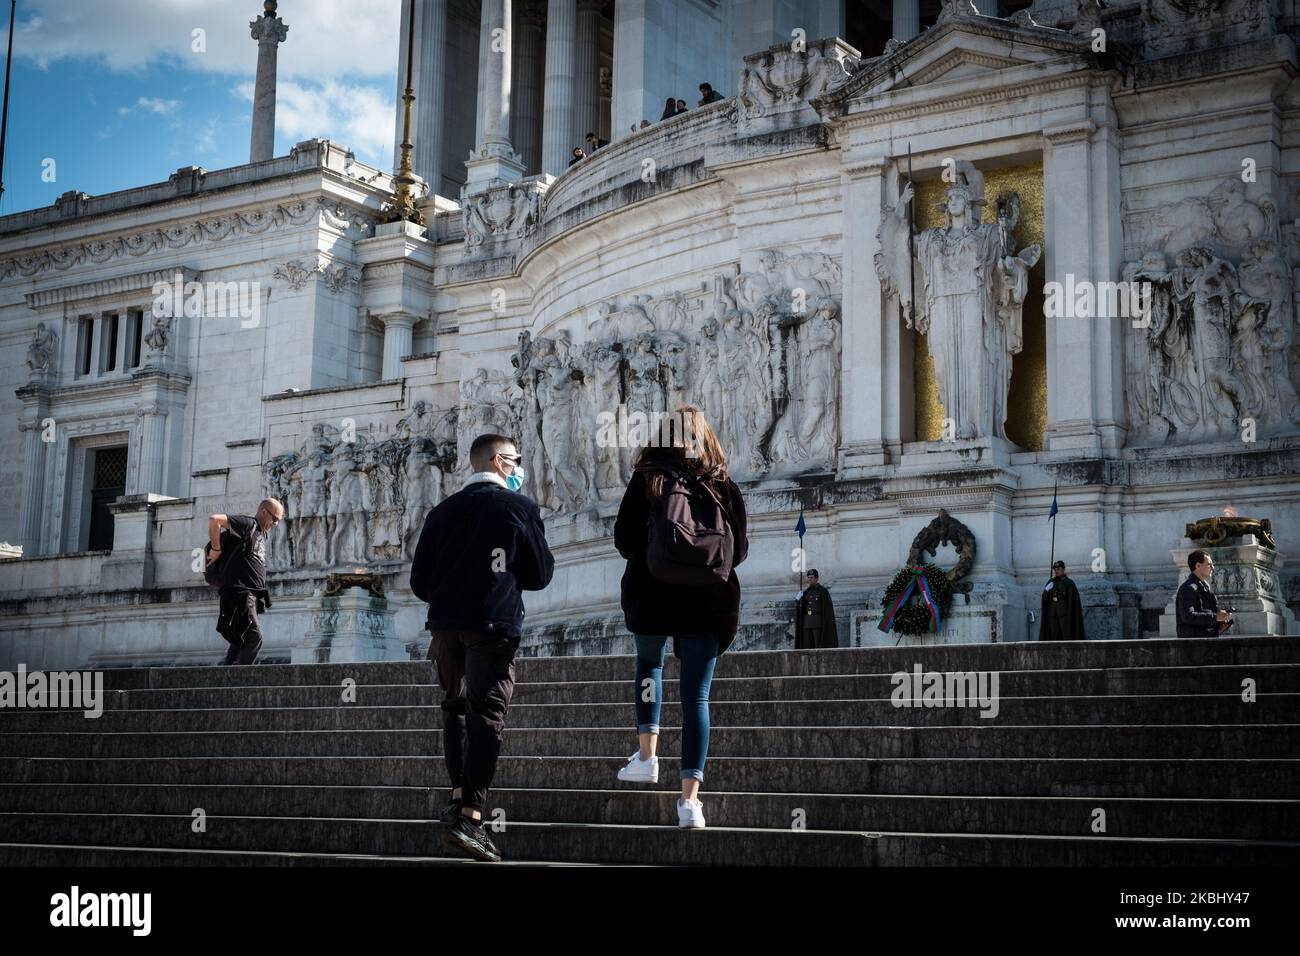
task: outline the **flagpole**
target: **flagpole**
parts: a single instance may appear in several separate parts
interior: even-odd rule
[[[1049,577],[1055,562],[1054,557],[1055,527],[1057,507],[1057,486],[1054,482],[1054,493],[1051,520],[1052,524],[1051,547],[1051,555],[1049,561]]]
[[[914,193],[908,207],[909,299],[908,307],[911,311],[911,316],[915,316],[916,312],[915,307],[914,248],[914,209],[917,198]],[[908,185],[913,186],[910,140],[907,145]],[[905,316],[905,326],[914,327],[914,323],[909,316]]]
[[[12,0],[8,39],[8,50],[6,62],[5,81],[3,99],[3,114],[0,120],[0,197],[4,192],[4,183],[3,179],[5,150],[7,138],[7,127],[13,46],[14,23],[16,14],[16,0]]]

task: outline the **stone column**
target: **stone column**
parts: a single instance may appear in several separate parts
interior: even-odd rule
[[[386,381],[401,378],[402,374],[401,358],[412,354],[413,340],[413,327],[418,317],[403,313],[395,313],[376,317],[384,326],[383,361],[381,379]]]
[[[858,477],[869,467],[887,463],[886,444],[899,447],[901,422],[899,323],[897,307],[885,301],[874,263],[886,173],[893,165],[886,157],[847,158],[842,171],[844,247],[859,250],[862,254],[844,257],[843,270],[841,375],[842,389],[841,476]]]
[[[129,494],[163,494],[165,435],[166,416],[163,408],[155,403],[139,408],[137,414],[140,437],[139,442],[139,463],[136,473],[137,487],[128,490]]]
[[[1065,289],[1082,282],[1118,281],[1122,247],[1119,219],[1111,198],[1118,188],[1118,152],[1114,138],[1089,117],[1079,121],[1045,129],[1044,168],[1046,282],[1058,281]],[[1116,449],[1122,442],[1122,336],[1131,330],[1120,325],[1131,320],[1114,317],[1081,318],[1046,315],[1048,412],[1045,446],[1050,452],[1066,449],[1088,456],[1100,456],[1104,449]]]
[[[416,7],[416,38],[412,87],[416,97],[413,109],[413,165],[415,174],[427,182],[431,192],[436,193],[442,188],[443,142],[446,46],[448,0],[418,0]],[[399,73],[397,83],[397,118],[394,143],[394,169],[400,165],[403,124],[403,106],[401,98],[407,84],[405,73],[410,2],[403,0],[401,28],[399,43]]]
[[[276,16],[277,3],[273,0],[266,0],[264,15],[250,22],[251,35],[259,44],[255,85],[250,157],[250,163],[271,159],[274,154],[274,143],[278,45],[286,39],[288,26]]]
[[[574,96],[574,82],[576,31],[576,0],[548,0],[544,101],[544,119],[542,171],[557,176],[565,172],[574,147],[580,144],[580,134],[575,131]]]
[[[540,172],[542,147],[540,122],[542,109],[539,79],[542,73],[544,55],[543,34],[545,21],[543,0],[523,0],[516,19],[518,27],[518,43],[515,49],[514,75],[515,79],[512,92],[513,140],[523,161],[526,173]]]
[[[978,12],[983,15],[994,17],[998,17],[998,4],[997,0],[973,0]]]
[[[511,0],[483,0],[480,40],[480,76],[482,80],[479,107],[481,119],[481,133],[474,157],[467,161],[467,190],[475,192],[485,185],[515,182],[522,177],[523,167],[509,140],[511,104]]]
[[[919,0],[893,0],[892,15],[892,36],[896,39],[905,42],[917,36],[920,31]]]
[[[31,413],[34,417],[19,426],[25,435],[24,446],[24,464],[21,505],[21,541],[24,556],[30,557],[41,553],[41,537],[44,521],[44,494],[46,479],[46,450],[49,444],[43,440],[43,420],[46,414],[46,405],[41,401],[36,404]]]
[[[581,143],[588,132],[600,133],[599,38],[601,0],[578,0],[574,76],[574,122],[576,136]]]

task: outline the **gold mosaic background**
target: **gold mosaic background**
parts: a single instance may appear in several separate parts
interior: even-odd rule
[[[1041,451],[1047,418],[1046,345],[1043,294],[1046,252],[1031,272],[1023,312],[1023,351],[1013,358],[1008,402],[1009,416],[1005,426],[1008,438],[1022,448]],[[1019,192],[1021,206],[1019,223],[1015,233],[1016,251],[1036,242],[1045,248],[1042,163],[984,171],[986,204],[981,209],[983,223],[996,221],[996,198],[1001,193]],[[926,336],[918,334],[914,338],[915,430],[918,441],[940,440],[945,412],[938,396],[937,382]],[[943,212],[934,205],[943,200],[947,182],[936,180],[915,183],[914,211],[918,230],[944,225]]]

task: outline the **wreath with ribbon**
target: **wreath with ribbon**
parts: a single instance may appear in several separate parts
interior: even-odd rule
[[[902,568],[886,588],[882,602],[884,612],[878,625],[879,630],[888,634],[891,630],[908,635],[918,635],[938,632],[951,606],[953,595],[953,588],[947,573],[932,563]]]

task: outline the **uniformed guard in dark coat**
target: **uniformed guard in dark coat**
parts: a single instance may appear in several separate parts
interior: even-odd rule
[[[795,645],[797,649],[839,646],[832,599],[827,588],[819,583],[819,573],[815,570],[809,570],[808,575],[811,581],[808,587],[800,593],[797,601]]]
[[[1041,606],[1041,628],[1039,640],[1085,640],[1081,602],[1076,585],[1065,573],[1064,561],[1056,561],[1052,568],[1052,580],[1047,583],[1043,592]]]
[[[1217,599],[1209,585],[1214,566],[1212,560],[1206,552],[1198,550],[1189,553],[1188,562],[1191,573],[1179,588],[1176,598],[1176,633],[1178,637],[1218,637],[1230,617],[1226,611],[1220,611],[1217,606]]]

